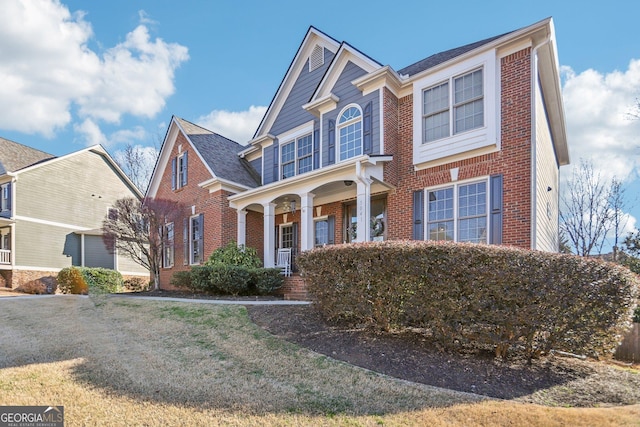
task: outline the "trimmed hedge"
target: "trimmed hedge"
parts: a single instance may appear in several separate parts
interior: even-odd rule
[[[79,268],[73,267],[69,267],[61,270],[57,275],[58,289],[64,294],[81,294],[85,295],[88,294],[88,286],[87,282]]]
[[[252,295],[256,294],[265,295],[269,294],[283,285],[284,279],[280,273],[280,269],[272,268],[249,268],[242,266],[226,264],[215,264],[211,265],[195,266],[188,271],[175,272],[171,279],[171,284],[176,287],[186,289],[196,293],[198,292],[214,294],[230,295]]]
[[[303,253],[298,258],[298,263],[317,305],[326,317],[386,330],[405,327],[421,328],[446,347],[468,347],[493,350],[498,357],[504,357],[509,352],[521,352],[530,359],[553,349],[599,356],[611,355],[629,324],[638,291],[638,279],[625,268],[596,260],[567,255],[522,250],[508,247],[444,242],[414,242],[388,241],[357,244],[328,246]]]

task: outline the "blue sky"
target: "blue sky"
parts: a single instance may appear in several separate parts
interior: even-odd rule
[[[128,143],[145,147],[159,144],[172,115],[180,116],[243,143],[250,138],[279,84],[310,24],[340,41],[346,41],[380,63],[399,69],[434,53],[526,26],[550,16],[554,18],[563,86],[570,149],[573,165],[581,158],[592,159],[604,176],[615,174],[626,182],[631,216],[630,228],[640,216],[640,123],[624,117],[640,94],[640,46],[637,30],[640,2],[612,0],[597,7],[584,7],[584,3],[553,1],[522,2],[508,1],[462,2],[453,9],[450,2],[394,1],[347,2],[330,0],[311,3],[295,1],[221,1],[115,0],[107,1],[2,0],[0,8],[0,136],[59,156],[101,142],[114,156]],[[563,168],[564,177],[570,175],[570,168]]]

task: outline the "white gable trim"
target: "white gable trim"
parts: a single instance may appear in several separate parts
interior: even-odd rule
[[[263,119],[258,128],[254,136],[254,140],[259,138],[264,134],[269,132],[289,95],[289,94],[301,72],[306,71],[305,65],[314,48],[318,45],[334,53],[338,51],[340,44],[316,29],[311,27],[308,31],[295,56]]]

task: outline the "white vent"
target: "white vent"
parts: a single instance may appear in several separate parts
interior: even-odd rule
[[[309,72],[311,72],[322,66],[324,63],[324,49],[321,45],[316,45],[313,50],[309,58]]]

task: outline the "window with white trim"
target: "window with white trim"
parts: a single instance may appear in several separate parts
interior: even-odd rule
[[[457,184],[447,187],[427,191],[427,239],[432,240],[443,240],[480,243],[488,243],[488,201],[487,180],[462,184]]]
[[[426,143],[434,141],[484,126],[484,102],[483,69],[481,68],[453,78],[449,80],[423,90],[423,106],[422,117],[423,135],[422,142]]]
[[[174,240],[175,242],[174,233],[174,223],[165,224],[163,248],[164,248],[163,265],[165,268],[169,268],[173,267],[174,263]]]
[[[187,185],[188,177],[188,158],[187,151],[185,151],[176,157],[172,158],[171,166],[172,168],[172,190],[176,190],[181,188]]]
[[[10,194],[11,188],[10,184],[3,184],[0,188],[0,211],[7,211],[11,209],[10,202]]]
[[[359,106],[348,106],[340,115],[337,124],[337,132],[339,144],[339,161],[343,161],[361,155],[362,153],[362,112]]]
[[[189,237],[190,259],[190,264],[200,264],[203,260],[203,215],[201,214],[199,215],[193,216],[190,218]]]
[[[313,170],[313,145],[312,134],[310,133],[293,140],[282,145],[281,150],[281,178],[284,179]]]

